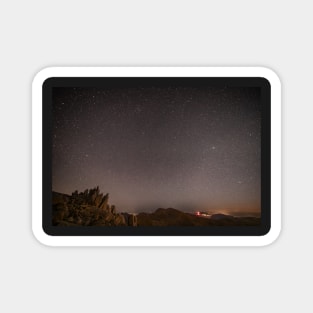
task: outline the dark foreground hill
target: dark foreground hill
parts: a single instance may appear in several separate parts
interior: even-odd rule
[[[171,208],[167,209],[163,209],[159,208],[153,213],[141,213],[137,215],[138,226],[256,226],[260,225],[260,218],[254,217],[235,217],[230,215],[218,214],[213,214],[210,218],[206,217],[197,216],[193,214],[181,212],[181,211]]]

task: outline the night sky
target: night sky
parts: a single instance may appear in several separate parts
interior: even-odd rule
[[[151,83],[128,85],[115,83],[99,88],[65,88],[57,87],[53,88],[52,162],[52,185],[54,191],[70,194],[75,190],[82,191],[99,185],[101,191],[110,195],[109,203],[116,205],[118,211],[138,212],[142,211],[151,212],[160,207],[165,208],[172,207],[180,210],[193,212],[198,210],[227,213],[260,213],[261,191],[261,118],[260,89],[255,87],[203,86],[198,87],[185,83],[165,84],[152,80]]]

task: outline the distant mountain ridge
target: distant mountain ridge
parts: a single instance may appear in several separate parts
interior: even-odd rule
[[[139,213],[137,216],[138,222],[138,226],[255,226],[260,225],[260,218],[254,217],[235,217],[231,215],[222,214],[220,213],[214,214],[209,217],[197,216],[196,214],[186,213],[180,211],[176,209],[170,208],[166,209],[162,208],[158,208],[155,212],[151,213]]]

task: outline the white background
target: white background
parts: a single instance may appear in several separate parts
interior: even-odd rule
[[[312,72],[313,68],[311,37],[312,22],[310,1],[168,1],[62,1],[2,1],[0,5],[0,80],[0,125],[1,157],[0,168],[1,211],[1,254],[0,281],[1,293],[0,312],[161,312],[241,312],[312,311],[311,292],[312,278],[312,174]],[[281,236],[273,245],[260,248],[49,248],[38,243],[31,233],[31,82],[35,73],[46,66],[143,66],[147,65],[184,66],[265,66],[273,69],[282,79],[283,93],[283,219]]]

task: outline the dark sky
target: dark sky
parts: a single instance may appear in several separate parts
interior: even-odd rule
[[[186,84],[159,84],[152,81],[151,84],[127,86],[110,85],[102,88],[53,88],[53,151],[52,164],[53,190],[69,194],[76,189],[80,191],[99,185],[101,191],[110,194],[110,204],[116,204],[118,211],[153,211],[160,207],[171,207],[185,211],[205,210],[215,212],[260,212],[261,186],[261,122],[260,89],[251,87],[203,86],[197,87]]]

